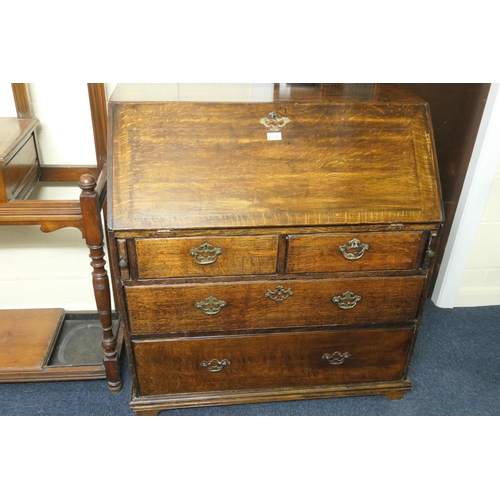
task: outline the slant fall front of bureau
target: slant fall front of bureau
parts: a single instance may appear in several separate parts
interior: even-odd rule
[[[133,382],[131,407],[140,414],[154,414],[168,408],[328,397],[383,394],[391,399],[399,399],[412,387],[407,375],[432,271],[443,216],[429,109],[418,97],[389,86],[358,86],[358,93],[336,84],[302,85],[119,85],[110,100],[109,213],[110,257]]]

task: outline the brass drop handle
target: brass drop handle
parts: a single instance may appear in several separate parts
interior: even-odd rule
[[[322,359],[326,360],[329,364],[334,365],[339,365],[344,363],[346,359],[350,358],[350,353],[348,352],[340,353],[339,351],[335,351],[333,354],[325,353],[322,357]]]
[[[198,248],[191,249],[189,253],[193,256],[196,263],[202,265],[206,265],[214,263],[217,259],[220,254],[222,254],[222,249],[218,247],[215,247],[209,243],[205,242]]]
[[[277,132],[288,123],[290,122],[290,118],[281,116],[275,111],[271,111],[267,116],[260,119],[260,123],[262,124],[271,131]]]
[[[276,302],[281,302],[287,299],[288,297],[293,296],[293,292],[292,292],[291,288],[286,289],[282,286],[280,285],[274,290],[268,290],[268,291],[265,295],[266,298],[269,298]]]
[[[354,308],[357,304],[362,298],[362,296],[356,295],[350,291],[346,291],[341,295],[332,297],[332,302],[338,305],[339,308],[346,310]]]
[[[203,301],[199,301],[195,303],[195,307],[199,309],[205,314],[211,316],[215,315],[219,313],[223,307],[227,306],[227,302],[221,300],[219,301],[215,296],[210,296]]]
[[[230,361],[226,359],[224,359],[220,361],[216,359],[212,359],[212,360],[208,362],[203,360],[200,364],[201,367],[206,369],[208,371],[214,373],[219,372],[225,367],[229,365],[230,365]]]
[[[347,260],[357,260],[363,257],[366,251],[368,251],[370,247],[369,244],[363,243],[358,239],[354,238],[347,243],[349,244],[340,245],[339,250],[342,254]]]

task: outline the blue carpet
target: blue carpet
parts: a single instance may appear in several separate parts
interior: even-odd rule
[[[467,416],[500,415],[500,306],[470,308],[440,309],[428,300],[409,373],[415,388],[398,401],[389,401],[383,396],[340,398],[172,410],[161,412],[161,416],[222,416],[226,415],[269,416],[303,415],[308,416],[417,416],[462,415]],[[128,404],[131,386],[129,372],[125,359],[123,370],[124,388],[119,394],[108,393],[105,381],[96,381],[8,384],[0,384],[0,416],[30,415],[69,416],[121,416],[134,415]]]

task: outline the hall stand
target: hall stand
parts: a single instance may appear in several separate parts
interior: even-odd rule
[[[0,118],[0,225],[39,225],[42,232],[51,232],[62,228],[71,227],[79,229],[89,249],[92,269],[92,282],[98,318],[102,332],[102,343],[103,359],[90,364],[53,364],[51,360],[59,338],[66,322],[73,317],[61,308],[0,310],[0,383],[97,379],[106,379],[110,392],[118,392],[122,385],[119,366],[123,335],[119,327],[114,332],[111,304],[111,290],[105,264],[103,220],[106,216],[106,180],[107,105],[103,83],[88,83],[88,91],[97,161],[97,165],[42,165],[37,133],[37,128],[40,122],[32,113],[27,83],[11,84],[18,118]],[[40,182],[64,182],[77,181],[81,191],[79,199],[69,200],[29,200],[29,195]]]

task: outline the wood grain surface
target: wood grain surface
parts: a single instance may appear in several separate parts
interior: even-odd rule
[[[137,257],[137,262],[139,278],[156,278],[200,276],[265,274],[275,273],[277,265],[278,235],[226,237],[208,235],[202,238],[139,239],[135,241]],[[199,264],[195,258],[190,252],[199,250],[202,257],[203,245],[208,243],[213,250],[206,253],[207,257],[214,257],[214,262],[207,264]]]
[[[195,391],[212,391],[246,389],[269,387],[294,387],[396,380],[400,379],[407,356],[412,330],[358,330],[347,333],[331,332],[310,332],[302,334],[282,334],[214,339],[181,340],[157,342],[133,342],[141,395],[146,395]],[[226,359],[230,363],[218,372],[211,372],[200,366],[203,361],[209,362],[215,359],[221,362]],[[350,354],[341,365],[331,365],[323,358],[324,354],[332,354],[337,352]]]
[[[114,130],[110,154],[111,193],[110,224],[113,229],[132,229],[219,227],[253,227],[263,225],[303,225],[441,221],[442,217],[434,154],[428,128],[428,109],[424,103],[350,103],[327,101],[320,103],[285,102],[255,103],[158,102],[113,103],[111,110],[111,125]],[[290,120],[281,130],[282,140],[268,140],[266,127],[260,121],[273,111]]]
[[[48,361],[52,348],[64,319],[64,310],[59,308],[50,309],[12,310],[0,310],[0,378],[2,373],[11,371],[20,372],[41,371]]]
[[[331,272],[414,269],[417,263],[417,258],[422,237],[422,232],[390,232],[385,233],[346,233],[315,235],[289,235],[287,266],[287,273],[326,273]],[[361,255],[358,259],[350,260],[343,255],[339,248],[344,246],[349,247],[349,243],[354,239],[359,240],[358,246],[368,245],[368,249],[363,252],[359,248],[350,249],[346,247],[344,251],[347,255],[355,253]]]
[[[273,281],[183,285],[125,287],[131,331],[135,334],[162,333],[185,331],[226,331],[236,329],[274,328],[320,325],[361,324],[412,321],[416,314],[425,278],[421,276],[406,277]],[[227,303],[217,314],[209,316],[196,307],[197,302],[206,302],[210,296]],[[345,311],[332,301],[333,297],[340,296],[349,291],[363,298],[351,309]],[[294,294],[279,302],[267,297],[268,292],[274,292],[280,286]]]

